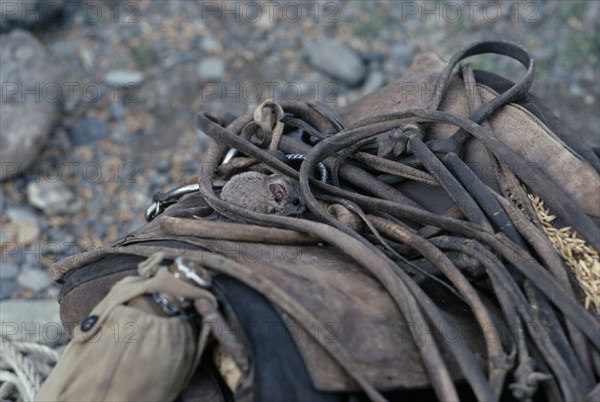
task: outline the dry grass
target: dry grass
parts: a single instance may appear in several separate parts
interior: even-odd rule
[[[591,304],[593,304],[597,312],[600,312],[600,256],[597,251],[584,240],[570,227],[557,228],[554,224],[557,216],[551,215],[549,210],[544,208],[544,202],[537,196],[528,194],[531,201],[543,226],[544,232],[567,265],[575,275],[580,286],[586,295],[584,304],[586,309],[589,309]]]

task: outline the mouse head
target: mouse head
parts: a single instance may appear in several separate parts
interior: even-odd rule
[[[287,196],[288,195],[287,190],[284,184],[279,182],[277,183],[270,183],[268,187],[275,200],[275,201],[279,203],[283,201]]]
[[[300,195],[299,189],[296,184],[286,177],[279,175],[270,175],[268,182],[268,188],[274,199],[273,213],[278,215],[291,216],[296,216],[301,214],[305,210],[305,206]]]

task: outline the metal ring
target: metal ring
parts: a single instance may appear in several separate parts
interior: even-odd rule
[[[159,201],[155,201],[146,209],[145,216],[146,221],[150,222],[151,221],[160,213],[160,208],[161,206]]]
[[[323,163],[319,162],[317,165],[320,175],[320,181],[324,183],[328,182],[328,174],[327,169]],[[302,154],[285,154],[286,158],[290,160],[306,160],[306,155]]]

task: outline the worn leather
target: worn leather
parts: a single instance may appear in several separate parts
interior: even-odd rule
[[[151,244],[179,248],[192,248],[225,255],[255,270],[257,274],[271,279],[318,318],[314,330],[325,324],[335,335],[331,342],[338,342],[350,351],[367,380],[380,390],[427,387],[429,382],[417,349],[409,332],[410,326],[382,286],[355,262],[332,247],[317,245],[273,245],[215,240],[167,235],[161,231],[160,222],[164,215],[190,219],[205,203],[199,194],[190,194],[169,208],[152,222],[118,242],[119,245]],[[588,162],[578,157],[533,114],[520,105],[508,105],[490,119],[492,127],[497,136],[514,150],[540,166],[556,183],[564,188],[589,215],[600,216],[598,194],[589,193],[587,183],[600,183],[599,175]],[[106,255],[100,250],[83,258],[72,258],[56,264],[51,272],[54,279],[65,283],[60,295],[61,315],[64,322],[80,322],[106,294],[112,283],[127,274],[133,274],[132,267],[141,258],[125,255],[116,257]],[[435,54],[427,53],[418,57],[403,78],[339,111],[347,125],[380,113],[426,107],[436,79],[446,63]],[[314,386],[324,391],[349,391],[358,389],[357,385],[325,351],[290,317],[280,312],[305,363]],[[454,296],[438,287],[425,284],[423,288],[442,310],[451,327],[442,329],[447,337],[461,337],[480,358],[482,366],[486,359],[485,348],[476,324],[468,308]],[[447,211],[453,204],[441,188],[413,182],[404,182],[397,187],[428,210],[440,213]],[[497,189],[488,154],[482,144],[475,140],[466,142],[464,161],[491,187]],[[462,80],[456,75],[452,78],[449,94],[441,106],[441,110],[465,116],[470,113]],[[455,127],[434,123],[430,139],[447,138],[454,133]],[[496,95],[492,89],[479,84],[479,92],[485,101]],[[445,356],[455,380],[461,379],[460,370],[454,368],[452,358]],[[573,180],[573,175],[565,175],[563,169],[571,169],[581,176]],[[423,338],[433,334],[423,333]]]
[[[365,376],[380,389],[423,387],[428,385],[428,379],[421,365],[418,352],[410,335],[410,323],[406,321],[382,286],[353,261],[333,248],[320,246],[275,245],[221,241],[183,237],[179,238],[171,237],[169,241],[147,240],[166,238],[154,221],[129,238],[123,245],[148,244],[182,248],[198,248],[223,255],[250,267],[262,276],[269,277],[312,312],[320,321],[313,323],[315,332],[323,331],[323,323],[333,330],[335,337],[331,342],[339,342],[352,352]],[[117,264],[114,258],[100,257],[97,261],[76,271],[64,285],[60,298],[62,318],[72,323],[82,321],[92,308],[104,295],[107,288],[106,283],[117,278],[117,274],[87,281],[79,280],[73,285],[72,280],[79,277],[78,271],[85,269],[91,272],[103,272],[111,267],[122,266],[123,274],[132,273],[130,264]],[[284,315],[284,320],[305,361],[311,378],[316,388],[329,391],[357,390],[356,385],[337,364],[305,331],[290,318]],[[452,327],[448,329],[448,336],[459,336],[467,340],[471,348],[485,356],[485,349],[472,316],[459,300],[437,288],[431,295],[439,303]],[[192,194],[169,208],[156,221],[165,216],[184,216],[203,202],[200,194]],[[458,370],[453,370],[459,380]],[[122,256],[129,260],[136,257]],[[424,332],[421,336],[433,336]]]
[[[578,155],[542,121],[531,111],[518,104],[509,104],[497,111],[489,121],[496,136],[512,149],[539,167],[560,187],[564,189],[589,216],[600,217],[600,192],[596,191],[600,183],[600,175],[589,162]],[[380,90],[356,102],[341,109],[339,113],[347,124],[352,124],[373,115],[427,107],[437,78],[446,65],[445,61],[435,54],[427,52],[418,56],[412,66],[403,77]],[[428,209],[437,212],[444,212],[452,204],[442,189],[412,182],[398,186],[404,193]],[[475,140],[469,140],[465,147],[464,161],[490,187],[498,190],[488,154],[482,144]],[[451,79],[447,95],[441,105],[440,110],[463,116],[469,116],[469,109],[465,86],[459,75],[455,73]],[[457,129],[452,125],[432,124],[429,139],[438,139],[449,138]],[[477,84],[483,102],[489,101],[498,96],[497,92],[482,84]],[[571,138],[576,136],[569,135],[564,137]],[[582,144],[580,148],[589,148]]]

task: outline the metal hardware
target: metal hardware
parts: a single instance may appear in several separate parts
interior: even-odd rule
[[[160,192],[155,193],[153,197],[153,202],[146,210],[145,217],[148,222],[152,221],[156,216],[163,212],[165,208],[174,203],[185,194],[191,193],[199,191],[199,184],[192,184],[173,189],[166,193]]]
[[[221,164],[225,164],[232,160],[237,153],[238,151],[235,149],[231,148],[226,154],[223,159],[221,163]]]
[[[185,319],[189,319],[194,316],[194,312],[191,301],[181,296],[175,296],[176,301],[179,306],[173,304],[171,300],[171,296],[160,292],[156,292],[152,294],[153,301],[161,308],[164,313],[170,316],[181,316]]]
[[[327,169],[323,163],[319,162],[317,165],[320,175],[320,181],[324,183],[326,183],[328,179],[328,174]],[[287,154],[286,157],[289,160],[304,160],[306,159],[306,155],[300,154]]]
[[[174,274],[177,278],[181,272],[185,278],[189,279],[199,286],[203,288],[210,288],[212,285],[212,281],[210,275],[202,267],[198,267],[200,272],[200,274],[193,269],[186,265],[182,256],[175,258],[175,264],[178,271]]]
[[[154,292],[152,296],[153,301],[161,308],[163,312],[170,316],[181,316],[185,319],[191,319],[194,315],[194,310],[192,301],[180,295],[174,295],[158,292]],[[209,274],[200,265],[194,269],[189,267],[184,261],[183,257],[181,256],[175,259],[173,264],[170,269],[175,278],[186,279],[203,288],[207,288],[211,287],[212,282]]]

